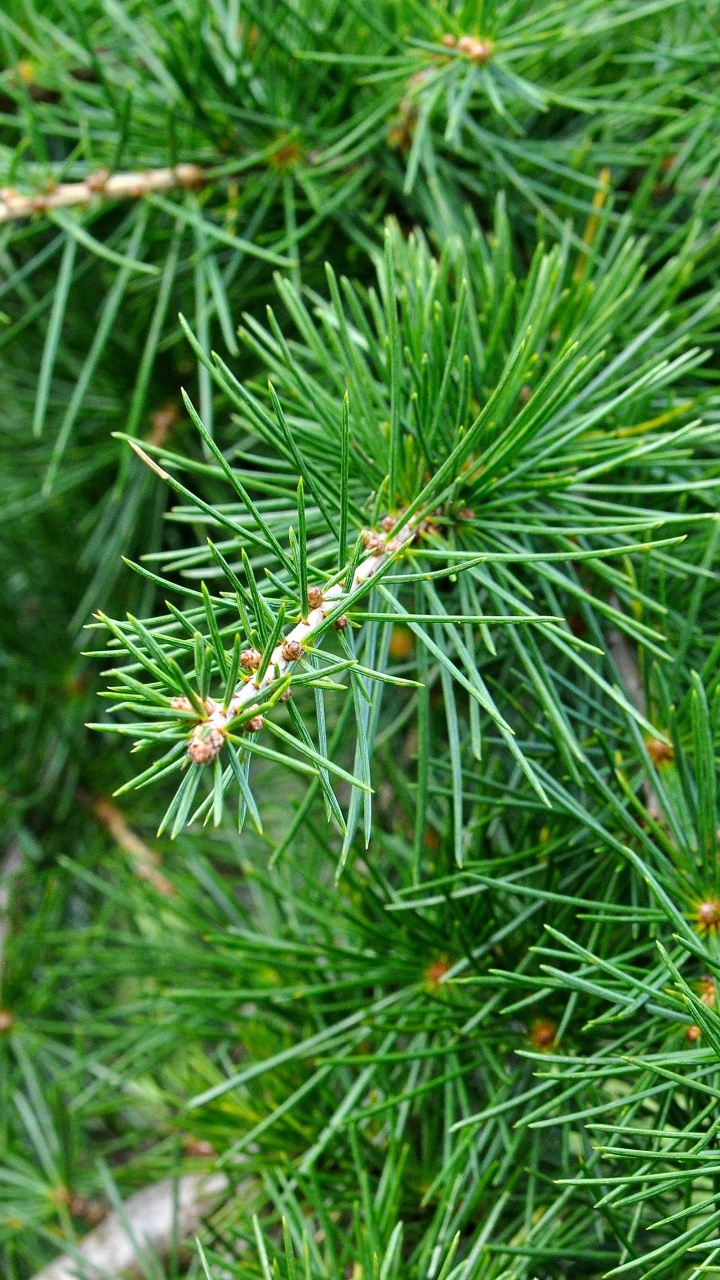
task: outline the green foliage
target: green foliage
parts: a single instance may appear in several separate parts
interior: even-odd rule
[[[142,1257],[142,1274],[295,1280],[539,1280],[610,1275],[692,1280],[720,1269],[717,1131],[720,951],[718,593],[718,66],[715,4],[445,0],[121,2],[9,0],[0,16],[0,229],[3,426],[0,659],[5,680],[0,768],[0,1258],[9,1280],[27,1280],[61,1248],[72,1248],[103,1209],[163,1176],[223,1169],[229,1188],[203,1223],[198,1251]],[[91,179],[96,193],[82,204],[61,205],[62,185]],[[137,173],[136,193],[109,200],[108,173]],[[36,199],[32,218],[9,217],[16,192]]]

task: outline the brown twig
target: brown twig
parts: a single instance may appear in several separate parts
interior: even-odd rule
[[[204,178],[203,170],[197,164],[179,164],[171,168],[161,168],[143,171],[110,173],[107,169],[98,170],[80,182],[57,184],[37,195],[27,195],[8,187],[0,188],[0,223],[27,218],[37,214],[72,206],[86,206],[93,202],[139,198],[149,194],[166,192],[177,187],[196,188],[202,185]]]
[[[146,845],[130,827],[121,811],[108,800],[102,797],[90,797],[81,793],[80,798],[88,803],[97,819],[124,852],[128,854],[138,877],[145,880],[164,896],[170,896],[174,891],[173,885],[158,869],[161,860],[159,854]]]
[[[647,706],[644,687],[635,652],[626,635],[619,630],[613,629],[607,633],[607,641],[610,654],[627,693],[629,699],[636,711],[646,719],[647,713]],[[647,812],[654,821],[660,821],[663,816],[661,807],[656,793],[650,781],[646,779],[643,787]]]

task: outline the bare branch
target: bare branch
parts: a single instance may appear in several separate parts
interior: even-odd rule
[[[142,1264],[142,1256],[149,1248],[162,1257],[170,1251],[173,1241],[186,1239],[195,1233],[203,1216],[229,1187],[229,1181],[225,1173],[185,1175],[176,1180],[166,1179],[141,1190],[124,1202],[122,1219],[117,1212],[110,1213],[101,1224],[81,1241],[74,1252],[61,1255],[35,1275],[34,1280],[105,1280],[128,1272],[137,1274]],[[239,1191],[255,1183],[240,1184]]]
[[[139,198],[148,194],[165,192],[177,187],[194,188],[201,186],[204,178],[203,170],[196,164],[179,164],[171,168],[161,168],[144,171],[111,173],[103,168],[77,183],[60,183],[37,195],[26,195],[8,187],[0,189],[0,223],[28,218],[34,215],[70,206],[87,206],[92,202]]]

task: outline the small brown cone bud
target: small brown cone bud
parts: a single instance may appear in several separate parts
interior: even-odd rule
[[[457,49],[466,54],[470,61],[482,64],[488,61],[492,55],[493,49],[493,44],[489,41],[483,40],[473,36],[466,36],[460,38],[457,43]]]
[[[283,643],[281,651],[284,661],[289,662],[297,661],[302,656],[302,646],[296,639],[289,639]]]
[[[69,1203],[71,1215],[91,1227],[97,1226],[108,1215],[109,1207],[105,1202],[97,1198],[89,1198],[72,1193]]]
[[[334,621],[333,626],[335,630],[340,631],[344,630],[348,625],[348,620],[347,615],[343,614]]]
[[[441,986],[443,979],[450,969],[450,962],[446,956],[441,956],[430,964],[425,972],[425,980],[430,987],[435,988]]]
[[[535,1048],[541,1051],[545,1051],[550,1049],[555,1041],[556,1027],[552,1021],[544,1019],[538,1019],[532,1025],[530,1032],[530,1038],[531,1042]]]
[[[452,48],[457,45],[457,40],[455,36],[451,33],[447,33],[442,36],[441,42],[445,47]]]
[[[183,696],[176,696],[171,701],[171,705],[174,710],[185,712],[191,712],[193,709],[192,705],[187,697]]]
[[[312,586],[308,588],[308,602],[310,609],[317,609],[322,605],[324,597],[323,594],[322,589],[316,586]]]
[[[698,1025],[694,1024],[688,1027],[686,1034],[687,1039],[692,1043],[697,1042],[701,1036],[701,1029]]]
[[[208,731],[196,730],[188,746],[187,752],[190,758],[195,764],[204,765],[209,763],[216,759],[222,748],[224,741],[224,736],[222,732],[214,727]]]
[[[714,979],[710,976],[706,975],[700,981],[700,998],[702,1003],[709,1007],[714,1007],[716,1000],[716,988]]]
[[[390,515],[386,515],[381,522],[381,528],[387,533],[393,530],[397,522],[396,518]]]
[[[247,670],[257,670],[260,665],[262,658],[262,654],[256,649],[252,648],[248,648],[241,651],[240,658],[241,666]]]
[[[209,1140],[190,1137],[183,1141],[183,1149],[189,1156],[210,1158],[217,1153]]]
[[[292,691],[288,687],[282,694],[280,698],[280,703],[285,703],[289,701],[292,697]]]
[[[262,730],[264,723],[264,719],[262,715],[255,715],[244,723],[243,729],[247,732],[256,733]]]
[[[649,755],[653,763],[657,766],[674,761],[674,750],[672,745],[657,738],[652,737],[646,741],[646,747]]]
[[[379,555],[383,553],[385,549],[385,540],[383,535],[371,529],[364,529],[362,532],[362,539],[365,549],[374,555]]]
[[[102,192],[106,186],[108,180],[110,176],[110,171],[106,168],[102,168],[88,176],[85,180],[85,185],[93,192]]]
[[[0,1033],[5,1033],[11,1031],[13,1024],[13,1018],[10,1012],[6,1010],[0,1009]]]
[[[697,905],[696,912],[696,920],[698,927],[702,930],[712,930],[717,929],[720,924],[720,901],[716,900],[706,900]]]

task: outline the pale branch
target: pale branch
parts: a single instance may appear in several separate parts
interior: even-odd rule
[[[9,927],[9,915],[11,882],[24,866],[25,858],[20,842],[16,839],[9,844],[0,862],[0,988],[1,988],[3,968],[3,953]]]
[[[348,590],[341,581],[322,591],[318,588],[310,589],[318,594],[320,603],[309,611],[307,620],[301,621],[290,630],[273,651],[265,672],[261,679],[251,678],[239,684],[226,707],[209,699],[205,701],[210,714],[194,729],[187,752],[196,763],[205,763],[215,758],[221,749],[227,727],[241,712],[260,702],[262,691],[284,675],[302,655],[305,645],[325,622],[330,613],[335,612],[344,599],[349,599],[376,575],[388,559],[412,538],[417,528],[417,524],[409,523],[401,529],[397,537],[392,537],[392,527],[384,534],[369,530],[365,532],[365,544],[371,553],[358,565]],[[341,628],[344,624],[344,618],[342,614],[335,624]]]
[[[179,1243],[195,1234],[203,1217],[231,1184],[224,1173],[184,1175],[177,1179],[168,1178],[142,1189],[123,1203],[122,1214],[112,1211],[100,1225],[82,1239],[75,1250],[62,1255],[36,1273],[34,1280],[107,1280],[124,1274],[142,1272],[148,1249],[161,1257],[169,1255],[175,1241]],[[239,1184],[236,1194],[251,1190],[256,1184],[250,1181]]]
[[[94,202],[141,198],[149,194],[166,192],[178,187],[194,189],[202,185],[205,176],[201,167],[190,162],[173,166],[142,171],[110,173],[107,169],[101,169],[79,182],[53,184],[46,191],[33,195],[24,194],[9,187],[0,188],[0,223],[28,218],[34,215],[72,206],[86,206]]]
[[[383,531],[365,530],[363,534],[364,545],[369,554],[358,565],[348,589],[343,582],[338,582],[325,589],[314,587],[309,591],[311,608],[306,619],[295,625],[276,646],[261,678],[250,676],[239,683],[226,706],[209,697],[205,699],[206,717],[193,729],[188,748],[188,754],[194,763],[202,765],[212,762],[221,752],[228,726],[241,712],[261,703],[261,693],[289,671],[302,655],[304,647],[331,613],[336,613],[343,600],[349,600],[378,573],[390,557],[402,549],[423,526],[423,517],[419,514],[394,534],[395,519],[387,515],[382,522]],[[169,474],[134,442],[130,441],[132,449],[161,479],[168,480]],[[255,731],[262,727],[262,716],[257,716],[255,725],[251,717],[247,727]],[[175,700],[179,709],[191,710],[189,701],[183,697]],[[334,624],[341,628],[346,624],[342,614]],[[260,665],[260,654],[255,654],[255,667]],[[248,650],[248,665],[253,662],[252,652]]]
[[[635,710],[645,718],[647,714],[647,703],[643,681],[640,672],[636,654],[626,635],[617,629],[611,629],[607,635],[608,647],[614,663],[624,685],[628,696]],[[649,815],[656,822],[662,819],[662,810],[656,793],[650,781],[646,779],[643,786],[646,807]],[[657,739],[659,747],[665,745]],[[613,603],[617,605],[616,599]]]

